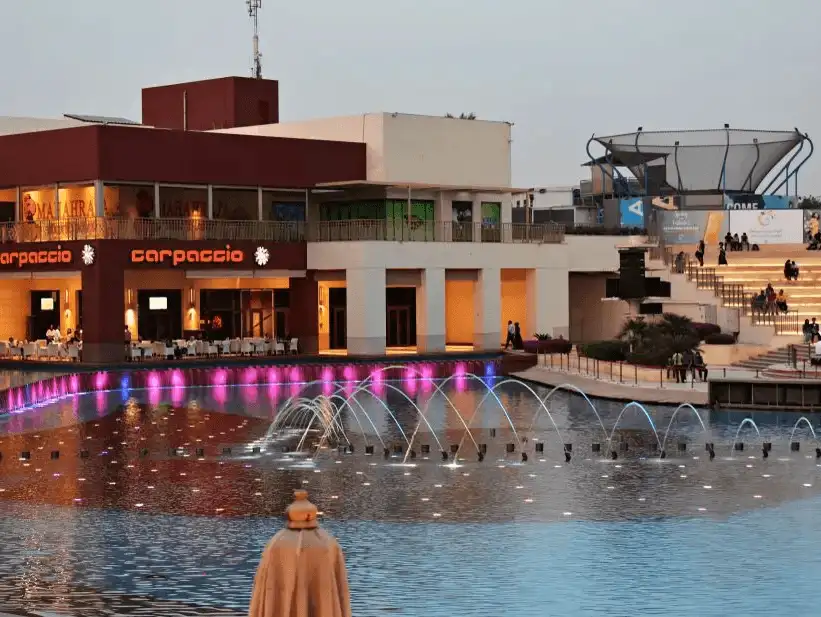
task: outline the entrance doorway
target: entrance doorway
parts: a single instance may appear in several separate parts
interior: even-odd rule
[[[413,347],[417,344],[416,321],[416,287],[386,287],[386,347]]]
[[[330,288],[329,293],[329,349],[347,349],[347,317],[346,313],[347,295],[347,288]]]
[[[178,289],[160,289],[156,290],[137,290],[137,323],[139,336],[144,340],[155,341],[163,341],[169,339],[179,339],[182,335],[182,291]]]
[[[47,330],[52,326],[58,328],[62,333],[61,320],[61,313],[59,303],[59,291],[55,290],[41,291],[30,291],[30,318],[28,324],[27,338],[31,341],[45,339]]]
[[[386,347],[407,347],[412,345],[410,333],[411,331],[411,322],[410,309],[405,306],[400,307],[387,307],[387,313],[386,336]]]

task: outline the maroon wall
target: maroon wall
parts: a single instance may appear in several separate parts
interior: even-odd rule
[[[308,188],[323,182],[366,180],[365,144],[357,143],[153,129],[139,127],[94,125],[90,126],[15,135],[0,136],[0,186],[36,186],[64,182],[100,179],[111,182],[149,182],[259,186],[270,188]]]
[[[278,123],[278,81],[236,77],[229,77],[148,88],[142,90],[142,124],[159,128],[184,129],[199,131]],[[187,128],[183,123],[187,115]]]
[[[0,186],[37,186],[51,184],[62,181],[75,181],[99,179],[99,158],[98,143],[100,134],[98,126],[84,126],[82,127],[0,136]]]
[[[318,337],[319,333],[318,318],[319,303],[318,286],[313,271],[308,271],[305,278],[290,278],[290,298],[289,327],[291,336],[299,338],[300,352],[313,353],[318,352]]]

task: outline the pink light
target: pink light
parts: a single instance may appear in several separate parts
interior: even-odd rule
[[[356,381],[356,369],[352,366],[349,365],[344,367],[343,372],[343,376],[345,381]]]
[[[180,406],[184,402],[185,396],[185,388],[176,386],[172,387],[171,394],[172,403],[176,406]]]
[[[272,384],[278,384],[280,380],[280,376],[278,370],[274,368],[269,368],[267,372],[267,383]]]
[[[212,385],[217,386],[222,386],[226,385],[228,380],[226,371],[222,369],[217,369],[212,375]]]
[[[332,382],[334,378],[333,370],[329,367],[322,368],[321,378],[323,382]]]
[[[290,380],[293,382],[302,382],[302,375],[301,370],[297,367],[292,367],[290,371]]]
[[[213,390],[213,394],[214,398],[218,403],[223,404],[227,401],[228,388],[224,385],[216,385]]]
[[[181,388],[185,386],[185,380],[183,374],[180,370],[173,370],[171,376],[171,385],[176,388]]]
[[[271,381],[268,386],[268,396],[270,400],[278,400],[280,393],[280,384],[276,381]]]
[[[406,391],[410,394],[414,394],[417,390],[418,384],[417,377],[417,373],[414,369],[408,368],[405,372],[405,387]]]
[[[257,372],[256,368],[250,367],[245,369],[243,373],[243,383],[247,385],[251,384],[255,384],[257,381]]]
[[[108,381],[108,374],[104,372],[100,372],[95,375],[94,385],[95,383],[95,389],[102,390],[106,388]]]
[[[249,404],[253,404],[257,402],[258,398],[259,391],[257,386],[251,386],[241,388],[241,395],[244,401]]]
[[[69,382],[69,386],[71,393],[77,393],[79,390],[79,375],[71,375]]]
[[[161,379],[158,373],[151,371],[153,372],[149,373],[147,382],[149,390],[156,390],[160,388],[162,384],[161,383]]]
[[[457,376],[462,376],[466,375],[466,367],[465,363],[461,362],[460,362],[456,364],[454,374]]]

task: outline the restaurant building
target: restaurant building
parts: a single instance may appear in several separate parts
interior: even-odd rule
[[[83,360],[94,362],[120,361],[123,356],[124,327],[143,339],[277,337],[299,338],[300,351],[382,356],[389,350],[499,349],[508,319],[519,322],[526,338],[536,331],[569,337],[572,329],[570,305],[576,305],[588,338],[622,308],[602,302],[605,274],[618,268],[615,238],[566,238],[559,226],[511,223],[510,123],[385,113],[280,124],[277,81],[228,78],[143,89],[143,121],[73,115],[60,119],[0,118],[0,338],[41,340],[49,326],[84,330]]]

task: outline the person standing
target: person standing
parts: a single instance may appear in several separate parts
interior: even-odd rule
[[[700,240],[696,251],[695,256],[698,261],[700,266],[704,266],[705,245],[704,241]]]
[[[521,350],[524,348],[523,343],[519,322],[515,322],[514,326],[513,343],[513,348],[517,350]]]
[[[514,341],[515,333],[515,328],[513,323],[510,319],[507,325],[507,330],[506,341],[503,349],[508,349],[512,344],[515,349],[515,339]]]
[[[724,243],[719,243],[718,265],[728,265],[725,247]]]

